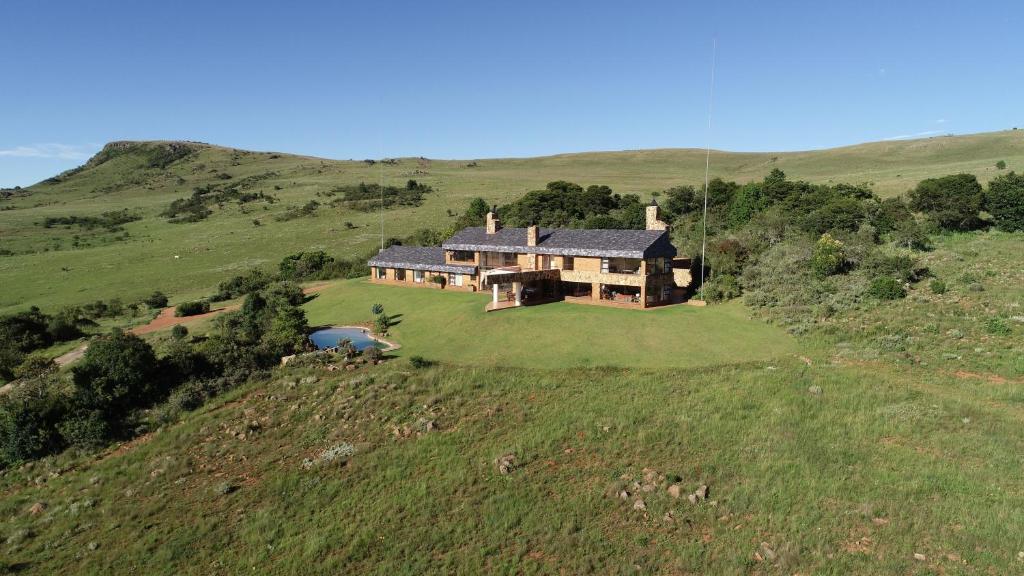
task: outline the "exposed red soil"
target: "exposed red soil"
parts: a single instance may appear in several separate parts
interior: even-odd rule
[[[213,317],[222,313],[237,310],[241,305],[235,304],[201,314],[183,317],[175,317],[175,307],[168,307],[163,309],[157,317],[147,324],[133,328],[130,332],[137,335],[145,334],[169,328],[175,325],[182,324]]]

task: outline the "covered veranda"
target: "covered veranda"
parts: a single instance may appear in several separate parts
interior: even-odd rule
[[[559,284],[560,273],[558,269],[544,270],[524,270],[518,267],[505,267],[490,270],[484,273],[481,278],[481,287],[492,292],[492,298],[486,307],[486,311],[492,311],[553,301],[560,297]]]

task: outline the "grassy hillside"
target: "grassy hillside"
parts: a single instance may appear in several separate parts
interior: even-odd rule
[[[1024,446],[1020,398],[1007,399],[1005,384],[961,381],[919,369],[843,367],[814,356],[811,367],[794,358],[696,371],[538,370],[441,366],[417,371],[401,360],[356,375],[282,369],[271,382],[244,387],[167,428],[94,458],[67,454],[0,476],[0,534],[5,539],[3,561],[20,574],[154,574],[458,573],[765,574],[1006,574],[1019,572],[1024,525],[1024,485],[1019,474]],[[355,454],[330,461],[322,453],[332,447]],[[693,504],[686,498],[705,484],[708,498]],[[508,454],[511,471],[504,475],[494,462]]]
[[[0,314],[35,304],[46,308],[118,296],[131,300],[159,288],[179,299],[207,295],[214,285],[240,270],[259,265],[274,265],[283,256],[300,250],[323,249],[340,256],[364,254],[379,242],[379,215],[329,205],[335,186],[380,181],[400,185],[413,178],[434,188],[421,205],[387,211],[386,235],[402,236],[419,227],[445,227],[477,195],[491,202],[505,202],[556,179],[611,185],[619,193],[649,194],[676,184],[697,184],[703,180],[703,151],[682,149],[571,154],[539,158],[442,161],[406,157],[390,164],[327,160],[283,154],[250,152],[190,143],[187,154],[179,158],[180,144],[157,142],[138,144],[112,144],[80,170],[13,193],[0,201],[0,234],[4,256],[0,256]],[[819,151],[784,153],[712,153],[712,175],[742,181],[761,178],[776,166],[795,178],[824,182],[868,182],[882,195],[900,194],[922,178],[963,171],[975,173],[984,182],[997,173],[995,162],[1004,159],[1010,169],[1024,170],[1024,131],[1005,132],[869,144]],[[269,195],[277,201],[223,202],[208,219],[193,223],[173,224],[159,214],[175,200],[188,197],[196,187],[236,184],[245,192]],[[122,209],[138,219],[109,230],[101,226],[89,230],[79,225],[43,227],[46,218],[88,217]],[[315,199],[322,205],[310,215],[284,221],[274,219]]]

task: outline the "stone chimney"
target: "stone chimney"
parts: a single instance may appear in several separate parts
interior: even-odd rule
[[[495,208],[493,208],[486,214],[486,233],[491,236],[501,229],[501,223],[496,214]]]
[[[537,246],[538,242],[539,230],[537,225],[530,225],[527,229],[527,246]]]
[[[651,204],[646,207],[646,224],[645,226],[646,230],[668,230],[668,225],[659,219],[659,206],[653,198]]]

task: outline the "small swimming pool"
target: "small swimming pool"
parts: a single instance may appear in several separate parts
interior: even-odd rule
[[[310,336],[310,340],[317,348],[321,350],[337,346],[340,341],[346,339],[351,340],[356,349],[360,351],[370,347],[387,348],[386,344],[372,337],[367,329],[352,327],[331,327],[313,332]]]

